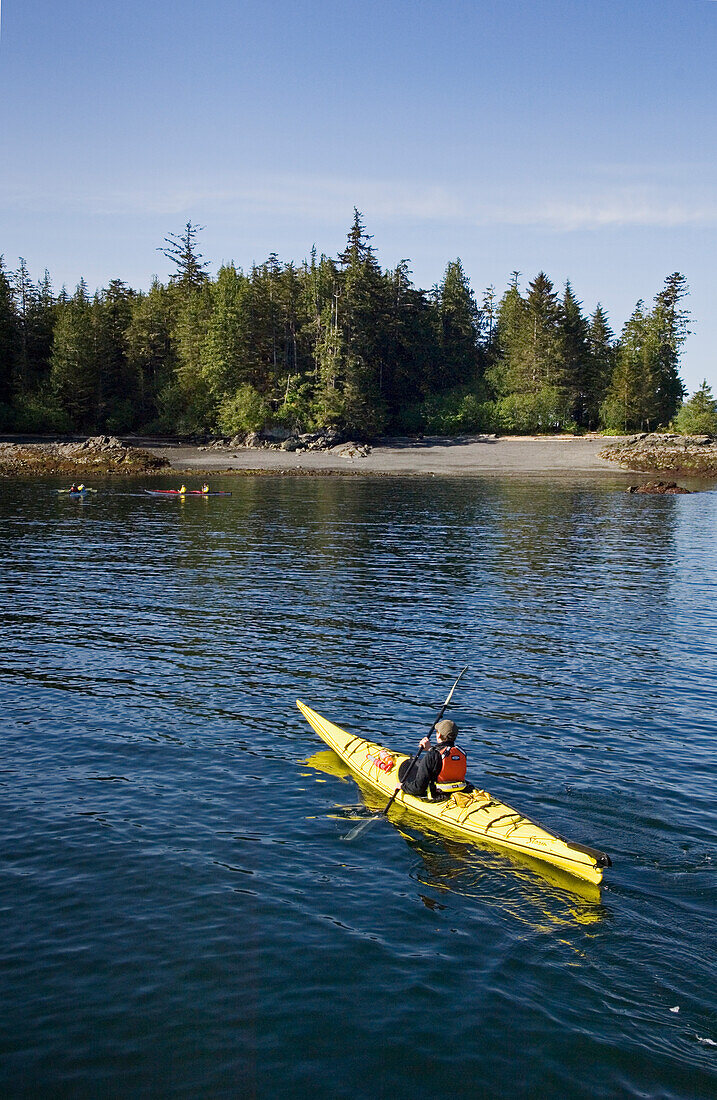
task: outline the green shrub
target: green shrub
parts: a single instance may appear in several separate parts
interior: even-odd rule
[[[704,379],[700,387],[689,400],[680,409],[673,423],[674,430],[684,435],[717,435],[717,402],[713,397],[711,388]]]
[[[512,393],[500,399],[497,410],[500,425],[503,430],[520,434],[548,433],[558,431],[575,432],[577,427],[572,418],[570,397],[554,387],[547,386],[534,393]]]
[[[218,423],[220,430],[223,434],[231,436],[250,431],[258,431],[265,426],[270,416],[270,410],[268,404],[259,392],[252,385],[244,384],[239,387],[233,396],[222,402],[219,408]]]
[[[314,384],[310,381],[302,382],[292,379],[291,383],[286,389],[284,399],[281,404],[273,413],[271,419],[273,425],[284,427],[293,431],[310,431],[322,426],[320,413],[316,406],[314,395]]]
[[[490,401],[482,401],[473,393],[455,391],[446,395],[427,397],[423,407],[423,417],[426,433],[437,434],[453,435],[495,430],[497,422],[495,404]]]
[[[42,391],[35,393],[17,396],[12,411],[12,431],[19,433],[30,433],[69,434],[74,428],[69,414],[56,403],[51,393]]]

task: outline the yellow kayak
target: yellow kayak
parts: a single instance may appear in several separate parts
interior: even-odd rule
[[[567,841],[550,833],[509,806],[494,798],[486,791],[471,788],[465,791],[453,792],[446,801],[438,802],[416,797],[401,791],[393,803],[418,816],[441,832],[446,832],[465,841],[474,841],[545,862],[596,886],[602,881],[604,868],[612,866],[609,856],[589,847]],[[318,735],[345,763],[352,773],[373,791],[382,794],[388,801],[398,785],[398,770],[404,760],[410,759],[406,754],[396,753],[363,738],[349,734],[298,700],[297,707]]]

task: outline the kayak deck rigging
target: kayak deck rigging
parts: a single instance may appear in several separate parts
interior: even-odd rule
[[[609,856],[592,848],[568,841],[550,832],[485,791],[471,788],[452,793],[447,800],[439,802],[413,796],[400,790],[394,804],[429,822],[440,830],[449,832],[465,841],[484,842],[512,853],[522,854],[546,863],[597,886],[602,880],[604,869],[612,865]],[[390,797],[399,785],[398,771],[402,763],[410,758],[405,754],[393,752],[371,741],[348,733],[297,699],[298,709],[322,739],[342,760],[358,779],[368,784],[373,791]]]

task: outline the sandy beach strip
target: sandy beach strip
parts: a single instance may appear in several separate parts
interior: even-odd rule
[[[465,437],[393,438],[374,445],[368,455],[342,453],[342,447],[316,452],[289,452],[267,448],[208,449],[178,444],[174,445],[142,444],[148,451],[165,456],[173,469],[196,474],[251,471],[278,474],[305,474],[460,475],[600,474],[613,474],[623,472],[614,464],[600,458],[598,452],[613,440],[606,436],[506,437],[463,436]]]

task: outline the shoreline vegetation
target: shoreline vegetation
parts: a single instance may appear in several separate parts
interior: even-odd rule
[[[449,262],[439,283],[427,291],[414,286],[408,260],[384,271],[379,264],[361,215],[356,209],[344,249],[334,258],[313,251],[303,263],[283,262],[274,254],[246,272],[231,262],[211,277],[197,242],[202,227],[187,222],[183,233],[169,235],[160,249],[173,269],[166,284],[155,278],[149,291],[136,291],[117,278],[92,295],[83,279],[73,293],[53,290],[49,273],[35,283],[22,257],[16,271],[8,271],[0,256],[0,431],[29,434],[234,436],[282,431],[291,436],[333,431],[362,445],[381,437],[615,433],[673,428],[682,432],[717,432],[717,408],[707,384],[686,404],[679,359],[688,333],[687,281],[678,271],[669,275],[649,306],[641,300],[617,337],[599,302],[588,317],[568,280],[560,291],[542,270],[522,289],[520,272],[514,272],[502,295],[491,285],[477,298],[459,258]]]
[[[495,435],[467,435],[452,437],[382,437],[372,445],[350,440],[323,439],[322,444],[313,437],[298,440],[289,448],[272,438],[224,439],[201,445],[181,440],[104,437],[36,442],[7,439],[0,441],[0,477],[65,476],[82,478],[137,475],[208,478],[232,474],[301,475],[464,476],[517,476],[546,475],[558,478],[571,475],[638,472],[709,481],[717,479],[717,443],[708,438],[642,434],[628,439],[595,435],[576,436],[499,437]]]

